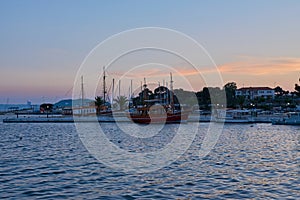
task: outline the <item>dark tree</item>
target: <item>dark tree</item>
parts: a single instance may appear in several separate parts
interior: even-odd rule
[[[46,113],[47,114],[47,118],[48,118],[48,114],[52,112],[53,110],[53,104],[45,103],[40,105],[40,110],[42,113]]]
[[[300,96],[300,85],[296,84],[295,85],[295,92],[297,96]]]
[[[52,112],[53,108],[53,104],[47,103],[42,104],[40,106],[40,110],[42,113],[51,112]]]
[[[284,90],[279,86],[275,87],[274,89],[276,96],[282,96],[284,94]]]
[[[237,96],[237,104],[239,105],[240,109],[244,109],[243,108],[245,101],[245,97],[243,96]]]
[[[210,103],[211,103],[209,89],[206,87],[204,87],[202,93],[202,102],[207,108]]]
[[[225,84],[223,88],[224,88],[226,94],[227,106],[230,107],[234,107],[235,105],[236,97],[235,99],[235,94],[237,87],[236,83],[234,82],[230,82],[226,84]]]

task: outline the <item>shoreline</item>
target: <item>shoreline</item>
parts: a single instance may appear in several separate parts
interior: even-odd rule
[[[94,122],[103,123],[115,123],[122,122],[126,123],[127,122],[132,123],[131,119],[130,119],[125,116],[97,116],[97,120],[94,116],[78,117],[79,116],[72,117],[74,116],[49,115],[48,118],[44,115],[38,115],[34,116],[32,115],[19,115],[18,117],[9,115],[5,118],[3,117],[6,115],[2,115],[2,122],[5,123],[76,123],[90,123]],[[278,118],[278,116],[272,116],[254,117],[247,121],[235,121],[221,120],[217,120],[212,116],[206,116],[196,115],[191,114],[188,119],[186,123],[191,123],[195,122],[206,123],[215,122],[213,123],[240,124],[263,123],[272,123],[272,119]]]

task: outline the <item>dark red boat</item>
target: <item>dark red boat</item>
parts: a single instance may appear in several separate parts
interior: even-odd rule
[[[177,98],[173,92],[173,88],[172,73],[171,76],[170,86],[170,90],[164,86],[160,86],[153,91],[153,92],[147,88],[146,80],[144,80],[144,86],[143,84],[144,89],[140,92],[138,96],[134,98],[132,98],[132,102],[130,110],[128,117],[130,117],[133,122],[142,124],[159,123],[178,123],[187,122],[188,117],[189,113],[188,111],[182,111],[179,102]]]
[[[159,123],[183,123],[187,122],[188,117],[189,113],[187,112],[177,112],[175,113],[166,113],[165,115],[161,114],[144,114],[146,115],[135,113],[130,113],[130,117],[133,122],[142,124]]]

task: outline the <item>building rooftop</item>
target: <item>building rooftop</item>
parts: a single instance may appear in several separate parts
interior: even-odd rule
[[[274,90],[272,88],[268,87],[243,87],[239,89],[236,90]]]

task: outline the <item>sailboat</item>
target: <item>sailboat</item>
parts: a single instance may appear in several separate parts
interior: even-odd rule
[[[164,86],[160,86],[152,92],[147,86],[146,79],[144,79],[144,84],[141,89],[139,96],[132,99],[132,108],[131,108],[128,116],[133,122],[141,124],[160,123],[178,123],[187,122],[188,117],[189,113],[188,111],[182,111],[178,100],[173,91],[173,84],[172,75],[170,72],[170,89]]]
[[[103,103],[99,108],[98,110],[97,108],[97,115],[112,115],[112,111],[111,109],[108,101],[106,101],[107,94],[106,85],[106,78],[105,67],[103,67]]]

